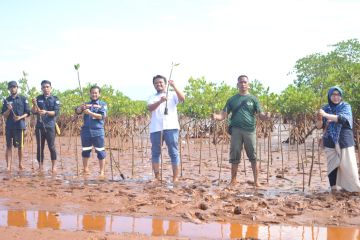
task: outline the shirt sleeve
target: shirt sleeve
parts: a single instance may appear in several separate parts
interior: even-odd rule
[[[150,105],[156,102],[156,100],[155,96],[150,96],[148,99],[147,104]]]
[[[223,112],[226,112],[228,114],[232,111],[230,103],[230,99],[228,100],[227,101],[223,109]]]
[[[174,91],[173,96],[172,98],[176,106],[179,102],[179,100],[177,95]]]
[[[31,112],[31,110],[29,104],[29,103],[26,97],[24,97],[24,113],[28,114],[29,116]]]
[[[102,104],[101,102],[101,107],[97,112],[97,113],[102,115],[103,119],[107,116],[107,104],[103,102]]]
[[[55,116],[58,116],[60,112],[60,102],[58,98],[56,96],[55,99],[54,108]]]
[[[4,114],[7,110],[7,105],[3,99],[3,104],[1,113]]]

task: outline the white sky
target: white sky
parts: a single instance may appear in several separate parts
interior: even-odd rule
[[[146,99],[153,93],[152,78],[155,74],[169,75],[171,62],[180,62],[179,66],[174,69],[173,78],[180,88],[184,87],[191,76],[196,78],[204,76],[207,81],[218,82],[224,81],[228,84],[235,86],[237,75],[246,74],[251,79],[258,79],[266,86],[270,86],[271,91],[279,92],[292,82],[295,76],[288,76],[297,60],[313,53],[330,51],[329,45],[353,38],[360,38],[359,24],[360,20],[360,1],[342,0],[254,0],[250,1],[238,0],[75,0],[52,1],[38,0],[2,0],[0,4],[0,82],[20,79],[23,70],[29,73],[29,81],[31,86],[39,87],[41,80],[46,79],[52,81],[54,87],[62,90],[77,87],[77,76],[73,65],[80,62],[80,75],[83,86],[88,82],[111,85],[133,99]]]

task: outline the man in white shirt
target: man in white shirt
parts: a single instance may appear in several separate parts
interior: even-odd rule
[[[179,126],[177,110],[177,104],[184,101],[185,97],[184,93],[177,88],[173,80],[169,80],[169,84],[174,90],[175,92],[169,91],[167,97],[167,81],[165,77],[157,74],[153,79],[153,83],[154,87],[157,92],[155,95],[151,96],[148,102],[148,109],[151,113],[150,134],[150,138],[152,146],[151,148],[152,152],[152,166],[155,176],[155,178],[159,180],[159,167],[161,151],[161,140],[166,143],[171,161],[173,172],[173,182],[177,181],[178,173],[178,168],[180,161],[178,147]]]

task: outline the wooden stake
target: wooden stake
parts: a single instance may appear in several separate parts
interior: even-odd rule
[[[313,138],[312,147],[312,157],[310,170],[309,181],[308,185],[310,188],[311,183],[312,173],[314,161],[315,155],[315,138]]]

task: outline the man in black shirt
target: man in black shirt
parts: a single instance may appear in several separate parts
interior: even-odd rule
[[[22,170],[23,168],[22,162],[23,156],[24,131],[26,127],[25,118],[30,115],[30,109],[27,98],[23,96],[18,94],[18,86],[16,81],[10,81],[8,84],[8,89],[10,93],[10,96],[3,100],[2,114],[6,120],[6,151],[5,156],[7,164],[7,170],[11,172],[12,158],[12,146],[18,149],[19,165],[19,169]]]
[[[56,117],[58,116],[60,109],[60,103],[57,97],[50,94],[52,91],[51,82],[47,80],[43,80],[41,83],[41,87],[43,94],[33,99],[32,98],[33,106],[31,111],[35,114],[37,114],[37,120],[35,132],[36,136],[37,144],[37,159],[39,163],[39,170],[43,169],[44,152],[44,148],[45,140],[47,141],[48,147],[50,152],[52,164],[52,174],[56,171],[55,165],[57,157],[55,146],[55,129]]]

